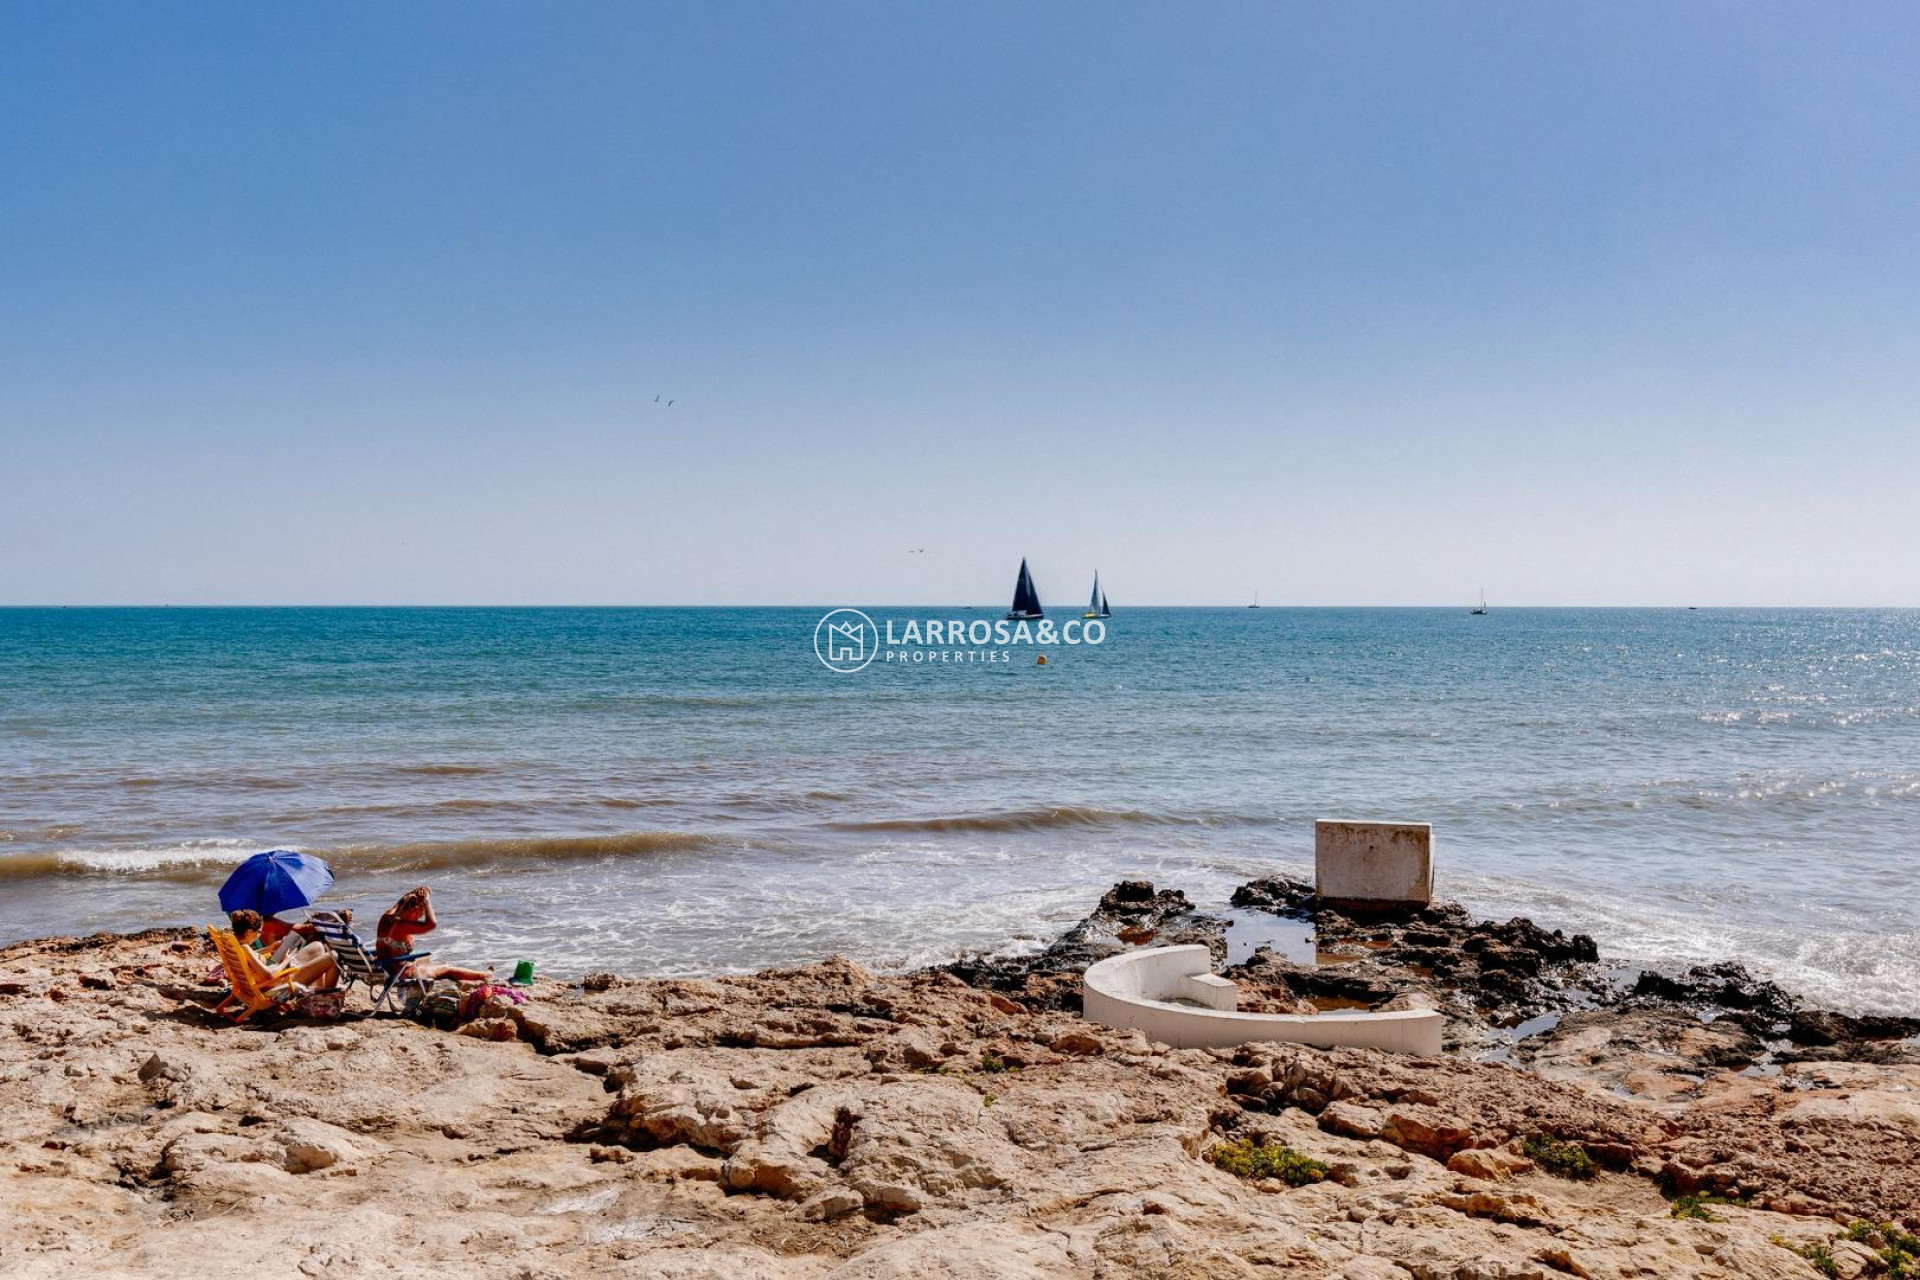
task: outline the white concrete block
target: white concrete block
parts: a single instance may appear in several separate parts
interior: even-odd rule
[[[1179,983],[1181,997],[1200,1005],[1219,1010],[1233,1010],[1237,1008],[1237,983],[1210,972],[1186,976]]]
[[[1133,950],[1090,965],[1083,978],[1083,1017],[1104,1026],[1142,1030],[1148,1040],[1176,1047],[1228,1047],[1245,1043],[1276,1042],[1369,1048],[1428,1056],[1440,1054],[1445,1020],[1437,1010],[1331,1012],[1313,1015],[1242,1013],[1223,1001],[1237,1000],[1229,980],[1211,974],[1211,959],[1206,946],[1194,945]]]
[[[1429,904],[1432,898],[1431,824],[1423,823],[1370,822],[1322,819],[1316,822],[1315,866],[1317,895],[1333,904]]]

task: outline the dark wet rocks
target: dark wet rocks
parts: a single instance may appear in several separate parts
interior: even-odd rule
[[[1830,1011],[1814,1010],[1795,1010],[1789,1018],[1789,1038],[1797,1044],[1816,1046],[1842,1044],[1852,1041],[1909,1039],[1920,1035],[1920,1019],[1882,1016],[1855,1017]]]
[[[1912,1041],[1920,1035],[1920,1019],[1883,1016],[1854,1016],[1834,1011],[1803,1008],[1780,985],[1757,977],[1739,963],[1725,962],[1708,966],[1696,966],[1677,976],[1651,971],[1642,972],[1620,1005],[1623,1010],[1678,1007],[1715,1024],[1732,1023],[1770,1044],[1758,1057],[1769,1063],[1816,1061],[1853,1061],[1891,1064],[1920,1061]],[[1704,1066],[1722,1065],[1709,1061]]]
[[[1317,896],[1313,885],[1285,877],[1270,877],[1252,881],[1238,887],[1231,896],[1230,903],[1233,907],[1255,909],[1284,914],[1311,912],[1317,906]]]
[[[1245,884],[1233,894],[1232,905],[1310,922],[1321,962],[1311,965],[1296,964],[1263,950],[1228,974],[1251,985],[1268,1006],[1284,1005],[1288,999],[1309,1002],[1312,1007],[1384,1007],[1397,998],[1422,997],[1448,1015],[1448,1048],[1470,1050],[1491,1047],[1500,1040],[1493,1028],[1518,1024],[1548,1013],[1569,1011],[1591,1001],[1598,951],[1591,937],[1546,930],[1525,919],[1493,922],[1477,920],[1460,904],[1394,905],[1370,912],[1318,903],[1311,884],[1285,877],[1270,877]]]
[[[1370,1007],[1393,998],[1411,982],[1426,985],[1414,975],[1398,974],[1379,964],[1302,965],[1261,948],[1247,962],[1229,969],[1227,974],[1255,992],[1276,987],[1295,1002],[1329,1002],[1351,1007]],[[1243,993],[1242,1008],[1254,1008]]]
[[[1791,996],[1775,983],[1757,978],[1739,963],[1725,962],[1708,966],[1694,966],[1676,977],[1650,970],[1641,973],[1631,991],[1631,996],[1650,997],[1673,1003],[1740,1011],[1758,1020],[1777,1022],[1786,1020],[1795,1006]]]
[[[1208,946],[1218,960],[1225,955],[1225,921],[1199,913],[1183,892],[1176,890],[1156,890],[1149,881],[1121,881],[1103,895],[1095,910],[1048,948],[1041,959],[1050,965],[1078,968],[1134,947],[1199,944]]]
[[[1596,942],[1589,936],[1582,934],[1567,935],[1559,930],[1548,931],[1523,918],[1514,918],[1503,923],[1477,922],[1470,927],[1462,944],[1467,951],[1479,955],[1483,966],[1498,956],[1500,966],[1537,973],[1542,966],[1597,962],[1599,958]]]
[[[1248,987],[1248,1008],[1388,1007],[1392,999],[1424,996],[1448,1015],[1448,1049],[1513,1056],[1543,1070],[1602,1079],[1629,1092],[1654,1096],[1689,1090],[1703,1073],[1805,1061],[1838,1060],[1890,1064],[1919,1061],[1920,1019],[1855,1016],[1800,1007],[1786,990],[1733,962],[1696,966],[1676,975],[1647,970],[1623,989],[1590,936],[1544,929],[1529,920],[1479,921],[1456,902],[1362,912],[1316,904],[1310,884],[1278,876],[1245,884],[1234,894],[1233,904],[1311,923],[1320,957],[1318,965],[1295,964],[1264,950],[1227,973]],[[1518,1045],[1501,1033],[1520,1028]]]
[[[1304,964],[1265,947],[1223,972],[1239,984],[1242,1011],[1309,1013],[1342,1009],[1437,1008],[1446,1015],[1448,1051],[1515,1060],[1562,1079],[1580,1076],[1650,1100],[1685,1094],[1706,1074],[1825,1059],[1890,1064],[1919,1061],[1920,1019],[1853,1016],[1801,1008],[1783,988],[1732,962],[1694,967],[1676,975],[1645,971],[1625,986],[1621,967],[1605,965],[1591,936],[1543,928],[1528,919],[1479,921],[1458,903],[1387,907],[1375,913],[1319,904],[1308,882],[1277,876],[1244,883],[1232,896],[1232,906],[1310,925],[1317,962]],[[942,971],[1007,1003],[1007,1011],[1078,1011],[1081,973],[1091,963],[1130,948],[1189,943],[1207,944],[1218,965],[1225,955],[1226,922],[1200,911],[1182,892],[1128,880],[1110,888],[1090,914],[1036,956],[967,957]]]
[[[1079,975],[1092,963],[1133,948],[1197,944],[1207,946],[1217,963],[1226,957],[1226,921],[1199,912],[1181,890],[1157,890],[1148,881],[1121,881],[1104,894],[1094,910],[1036,956],[968,956],[941,968],[972,986],[1004,994],[1027,1009],[1077,1011],[1080,1003]]]
[[[1920,1051],[1916,1051],[1916,1040],[1920,1038],[1920,1019],[1883,1016],[1853,1016],[1832,1011],[1796,1009],[1788,1017],[1787,1036],[1793,1047],[1774,1054],[1778,1062],[1837,1060],[1886,1064],[1920,1062]]]

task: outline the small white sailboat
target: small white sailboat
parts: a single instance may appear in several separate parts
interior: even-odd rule
[[[1261,606],[1259,602],[1259,598],[1257,589],[1255,590],[1253,602],[1247,606],[1250,609],[1259,609]]]
[[[1486,615],[1488,611],[1484,591],[1482,587],[1480,595],[1480,601],[1479,606],[1470,610],[1470,616],[1481,616]]]
[[[1088,607],[1082,614],[1083,619],[1103,619],[1111,616],[1110,608],[1100,587],[1097,571],[1096,572]]]

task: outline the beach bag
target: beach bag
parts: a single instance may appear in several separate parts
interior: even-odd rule
[[[319,1020],[330,1020],[339,1018],[345,1010],[345,994],[339,988],[309,992],[298,996],[287,1003],[285,1009],[289,1015]]]
[[[440,979],[432,983],[409,1010],[409,1015],[417,1021],[440,1030],[451,1030],[460,1022],[463,998],[459,985],[450,979]]]

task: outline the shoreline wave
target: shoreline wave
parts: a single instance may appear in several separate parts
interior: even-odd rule
[[[540,863],[683,852],[741,843],[738,839],[698,832],[640,831],[598,835],[513,837],[298,847],[327,859],[337,869],[369,871],[426,871],[531,861]],[[0,882],[86,876],[171,879],[208,879],[267,847],[257,842],[219,839],[182,842],[174,845],[74,850],[51,850],[0,857]]]

